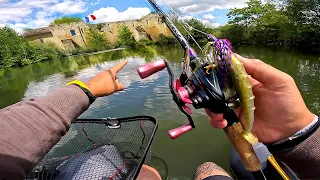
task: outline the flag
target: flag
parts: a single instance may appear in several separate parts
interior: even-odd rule
[[[93,21],[97,19],[93,14],[91,14],[85,17],[85,22],[88,23],[91,21]]]

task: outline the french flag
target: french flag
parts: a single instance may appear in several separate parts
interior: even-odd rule
[[[93,14],[91,14],[85,17],[85,19],[86,23],[90,23],[88,22],[93,21],[97,19]]]

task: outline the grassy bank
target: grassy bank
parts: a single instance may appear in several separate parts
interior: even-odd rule
[[[56,48],[52,45],[48,44],[41,44],[41,45],[33,43],[28,43],[24,38],[20,36],[12,29],[6,27],[0,29],[0,68],[5,68],[15,66],[22,66],[43,61],[56,59],[63,57],[63,52]]]

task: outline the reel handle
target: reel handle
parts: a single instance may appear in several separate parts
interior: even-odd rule
[[[165,61],[163,60],[156,60],[158,61],[151,62],[147,64],[140,66],[137,68],[137,71],[141,79],[147,78],[148,77],[162,70],[167,66]]]
[[[262,165],[255,152],[252,146],[243,136],[244,129],[241,123],[233,110],[232,111],[228,111],[224,114],[224,118],[228,121],[228,125],[224,130],[224,131],[232,145],[237,152],[243,163],[245,167],[245,169],[251,172],[259,171],[261,169]],[[230,125],[229,122],[233,122]]]
[[[187,124],[186,124],[180,127],[173,129],[168,132],[170,137],[173,139],[175,139],[182,135],[183,134],[192,130],[193,128],[191,124],[189,123]]]

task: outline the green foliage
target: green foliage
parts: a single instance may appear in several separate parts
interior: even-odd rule
[[[203,32],[207,33],[211,33],[216,32],[216,30],[212,28],[208,27],[205,26],[202,22],[197,19],[191,18],[193,19],[187,19],[178,21],[177,19],[175,20],[173,20],[174,25],[178,28],[182,35],[187,38],[188,37],[190,37],[188,33],[184,28],[182,25],[183,23],[187,24],[192,27]],[[197,40],[202,40],[207,38],[205,34],[199,32],[194,30],[187,30],[190,31],[190,35],[194,37]]]
[[[48,44],[43,44],[27,43],[26,40],[21,37],[12,29],[7,27],[0,29],[0,67],[9,67],[21,65],[25,65],[34,63],[46,60],[50,60],[55,59],[62,57],[62,53],[58,50],[52,45]]]
[[[197,19],[191,18],[193,19],[189,19],[185,20],[185,22],[194,28],[203,32],[207,32],[211,30],[211,28],[206,27],[202,22]],[[206,39],[207,37],[206,35],[197,31],[193,30],[191,32],[192,34],[191,35],[197,40],[202,39]]]
[[[104,36],[104,35],[99,32],[98,31],[97,29],[93,28],[87,32],[87,44],[89,49],[93,51],[98,51],[105,50],[110,48],[110,44],[108,40]]]
[[[140,40],[138,43],[138,45],[143,46],[151,45],[155,44],[154,41],[150,40]]]
[[[128,27],[125,25],[124,24],[121,28],[120,32],[119,32],[117,45],[119,46],[126,47],[133,47],[137,45],[137,43],[134,38]]]
[[[320,5],[318,0],[287,0],[283,2],[268,0],[264,3],[260,0],[249,0],[247,3],[247,7],[236,9],[231,9],[229,13],[227,14],[229,18],[229,24],[219,28],[219,32],[215,33],[220,37],[228,38],[233,43],[258,44],[279,44],[298,45],[301,47],[312,47],[316,49],[320,47],[320,17],[317,12],[320,12]]]
[[[77,17],[62,17],[60,18],[53,21],[55,22],[51,23],[57,25],[62,24],[70,24],[74,22],[79,22],[83,21],[81,18]]]
[[[163,34],[160,34],[159,37],[158,42],[157,40],[156,44],[172,44],[177,42],[175,38],[173,37],[168,37]]]
[[[184,37],[188,37],[188,33],[187,32],[183,27],[181,23],[183,22],[176,19],[175,20],[174,18],[173,23],[181,33]]]

